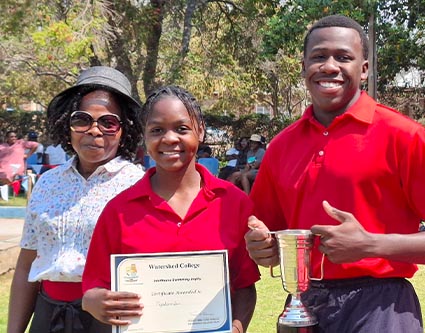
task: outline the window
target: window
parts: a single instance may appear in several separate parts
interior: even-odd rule
[[[255,108],[255,113],[260,114],[265,114],[270,116],[270,111],[269,107],[262,105],[256,105]]]

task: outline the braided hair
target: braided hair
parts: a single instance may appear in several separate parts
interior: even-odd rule
[[[138,143],[141,139],[142,130],[139,115],[140,110],[129,104],[120,94],[105,86],[93,85],[81,85],[73,94],[69,94],[66,98],[61,98],[48,115],[48,121],[47,126],[50,138],[55,145],[60,144],[67,153],[76,154],[71,144],[71,132],[69,123],[72,112],[79,110],[79,107],[84,96],[91,92],[98,90],[103,90],[112,93],[118,102],[121,112],[122,130],[122,134],[117,152],[117,155],[127,160],[133,160]]]
[[[200,129],[205,127],[205,125],[202,113],[201,108],[195,97],[185,89],[181,87],[173,85],[167,85],[169,86],[164,86],[157,89],[152,93],[148,97],[142,108],[141,116],[142,126],[144,131],[147,121],[149,117],[153,110],[155,104],[159,101],[163,99],[173,97],[178,99],[182,102],[186,109],[193,124],[196,124],[195,128]]]

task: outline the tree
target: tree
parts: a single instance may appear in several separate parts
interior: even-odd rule
[[[0,19],[3,23],[2,30],[8,32],[3,34],[0,41],[2,61],[5,69],[0,86],[2,94],[2,103],[12,103],[16,105],[20,99],[37,101],[44,106],[57,91],[66,87],[74,81],[82,67],[87,66],[95,56],[93,51],[96,39],[96,33],[99,25],[102,20],[97,12],[103,12],[103,7],[87,7],[85,2],[75,1],[71,7],[68,1],[56,1],[36,2],[26,1],[18,5],[19,1],[7,1],[3,6]]]
[[[189,52],[192,41],[192,27],[196,28],[197,34],[196,39],[202,43],[206,38],[211,45],[218,46],[222,53],[214,52],[222,58],[217,62],[237,63],[240,59],[232,59],[233,55],[226,55],[225,48],[235,42],[243,31],[239,22],[246,22],[245,13],[254,13],[252,9],[258,1],[238,1],[218,0],[188,1],[184,0],[168,1],[163,0],[141,1],[98,1],[76,0],[72,1],[50,0],[35,2],[26,1],[24,6],[19,0],[15,1],[7,0],[4,13],[10,17],[5,17],[4,31],[8,28],[14,38],[0,40],[2,46],[9,51],[4,58],[8,70],[2,90],[9,86],[14,88],[7,91],[18,91],[16,83],[12,81],[14,74],[22,77],[22,73],[26,71],[28,85],[22,88],[26,91],[40,91],[40,85],[45,93],[41,96],[36,94],[27,94],[25,98],[34,98],[44,106],[51,96],[74,81],[81,69],[90,65],[104,64],[113,66],[122,71],[131,80],[134,95],[139,96],[141,86],[145,96],[159,85],[176,82],[183,83],[190,81],[190,68],[193,62],[185,62],[186,58],[194,56]],[[211,58],[207,51],[200,54],[202,60]],[[242,67],[237,74],[231,74],[229,81],[245,71]],[[182,47],[176,48],[176,41],[180,38]],[[24,25],[15,23],[25,17]],[[204,28],[214,27],[212,33]],[[220,27],[216,22],[225,23],[224,27]],[[182,76],[182,69],[189,71]],[[17,13],[14,8],[22,8]],[[23,97],[21,92],[15,96]],[[200,62],[198,68],[204,66]],[[236,50],[233,44],[231,50]],[[35,16],[35,20],[28,19]],[[10,47],[4,47],[9,43]]]
[[[395,76],[402,70],[408,70],[413,67],[423,71],[425,70],[425,56],[423,50],[425,43],[425,0],[400,0],[398,1],[383,1],[379,2],[378,9],[377,29],[379,33],[377,37],[378,61],[378,91],[383,92],[391,85],[393,85]]]
[[[34,112],[30,113],[17,110],[12,112],[4,111],[0,111],[0,142],[3,142],[6,132],[11,130],[16,132],[18,138],[24,138],[30,131],[34,131],[41,134],[46,132],[46,123],[45,114],[41,112]]]
[[[2,0],[0,7],[0,104],[18,105],[20,100],[33,100],[45,105],[57,92],[73,83],[81,69],[91,65],[103,64],[113,66],[125,73],[132,83],[134,95],[142,99],[158,86],[172,83],[182,85],[193,93],[202,103],[205,111],[211,114],[243,115],[251,113],[255,104],[267,104],[272,108],[274,117],[290,116],[303,108],[307,98],[299,72],[303,40],[307,27],[315,20],[325,15],[339,13],[352,17],[367,29],[370,13],[376,13],[379,84],[380,97],[392,83],[397,72],[413,66],[423,71],[425,64],[423,53],[425,0],[378,1],[374,0],[285,0],[174,0],[46,0],[40,1],[18,0]]]
[[[396,76],[402,69],[406,70],[413,66],[424,71],[425,60],[423,52],[425,15],[425,0],[405,0],[393,1],[359,0],[355,1],[347,0],[334,1],[330,0],[315,1],[311,0],[286,0],[275,16],[271,17],[265,32],[264,45],[264,51],[267,56],[275,55],[280,48],[284,49],[290,54],[301,52],[303,45],[302,41],[308,25],[325,15],[342,14],[357,20],[368,32],[368,22],[371,14],[376,15],[376,28],[377,34],[376,39],[378,54],[378,91],[382,93],[388,86],[393,83]]]
[[[202,100],[206,100],[205,107],[208,112],[231,114],[244,114],[252,112],[253,106],[258,100],[255,93],[258,89],[259,76],[258,69],[258,59],[260,41],[258,32],[271,12],[273,1],[254,1],[204,1],[204,5],[198,5],[192,19],[193,31],[191,39],[190,49],[180,68],[180,77],[176,82],[184,85]]]

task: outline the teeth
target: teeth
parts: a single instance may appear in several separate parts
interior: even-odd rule
[[[163,154],[168,155],[174,155],[179,153],[177,152],[163,152]]]
[[[328,88],[333,88],[341,86],[342,83],[338,82],[326,82],[322,81],[318,83],[323,87]]]

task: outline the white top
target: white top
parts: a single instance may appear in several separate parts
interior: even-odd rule
[[[43,154],[44,150],[44,146],[40,143],[39,143],[35,152],[36,153]]]
[[[46,148],[45,153],[48,155],[49,159],[49,164],[52,165],[57,165],[64,164],[66,161],[66,153],[62,147],[61,145],[53,146],[55,145],[50,145]]]
[[[76,160],[74,156],[64,164],[44,173],[36,183],[27,209],[22,238],[20,244],[23,249],[37,250],[37,256],[32,264],[28,280],[32,282],[42,280],[69,282],[80,282],[86,260],[86,256],[94,227],[101,212],[106,204],[110,199],[142,178],[144,172],[142,168],[119,157],[98,168],[86,181],[76,170]]]
[[[235,148],[234,147],[226,151],[226,155],[238,155],[239,153],[239,151]],[[232,159],[227,162],[227,166],[235,167],[237,164],[237,159]]]
[[[32,155],[27,158],[26,163],[30,165],[33,164],[41,164],[42,162],[42,156],[44,151],[44,147],[41,143],[35,142],[38,144],[37,148]],[[28,154],[30,150],[31,149],[26,149],[24,154]],[[28,142],[32,142],[34,141],[30,141]]]

